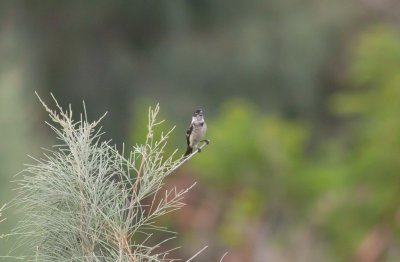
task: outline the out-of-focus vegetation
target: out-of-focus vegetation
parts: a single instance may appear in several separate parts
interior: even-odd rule
[[[351,59],[347,80],[353,88],[334,94],[329,98],[327,106],[333,115],[341,119],[340,127],[335,127],[334,135],[323,141],[310,153],[308,148],[311,126],[309,122],[289,120],[276,114],[262,114],[255,105],[243,99],[233,98],[223,104],[215,118],[208,118],[209,130],[207,136],[212,142],[211,146],[192,164],[200,181],[210,185],[210,189],[218,200],[208,204],[217,214],[208,214],[214,219],[215,239],[220,245],[239,250],[246,246],[251,250],[242,260],[258,261],[253,249],[272,245],[282,253],[281,259],[285,261],[295,260],[299,253],[304,252],[304,241],[309,241],[308,252],[314,253],[315,259],[319,256],[329,261],[395,261],[399,258],[396,246],[399,242],[398,235],[400,219],[399,215],[400,179],[398,172],[400,168],[397,158],[400,148],[400,120],[398,116],[400,96],[400,35],[392,27],[376,26],[365,31],[355,41],[350,51]],[[201,234],[193,224],[184,230],[194,230],[193,235]],[[293,240],[294,231],[304,235]],[[250,231],[255,222],[258,231]],[[266,254],[272,251],[265,249]]]
[[[0,188],[1,202],[7,202],[12,196],[11,176],[19,170],[31,145],[42,146],[47,135],[37,122],[41,117],[40,108],[33,95],[33,90],[37,88],[41,94],[51,91],[65,104],[71,102],[79,107],[81,99],[85,99],[92,120],[106,110],[110,112],[105,121],[106,136],[112,138],[119,146],[123,140],[129,145],[142,142],[148,106],[160,101],[161,116],[177,126],[168,151],[185,148],[185,132],[194,109],[202,107],[205,112],[211,144],[172,179],[185,186],[196,180],[200,182],[187,198],[188,206],[167,221],[180,233],[178,239],[183,247],[177,257],[188,256],[207,244],[211,247],[200,256],[198,261],[218,261],[225,251],[230,251],[223,261],[379,261],[392,262],[400,260],[400,204],[400,163],[397,159],[400,152],[400,24],[398,20],[398,1],[264,1],[252,0],[241,3],[236,1],[198,1],[148,2],[98,1],[95,7],[91,2],[76,1],[58,2],[4,1],[0,3],[0,90],[1,107]],[[0,234],[11,226],[9,220],[0,224]],[[0,241],[0,256],[5,253],[4,241]],[[13,212],[8,208],[3,214],[12,218]]]

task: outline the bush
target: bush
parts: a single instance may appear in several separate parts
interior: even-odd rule
[[[156,139],[153,135],[153,128],[162,123],[155,120],[159,111],[159,106],[149,110],[148,134],[144,145],[136,145],[126,158],[124,150],[121,154],[109,141],[101,141],[101,128],[97,127],[104,116],[93,122],[88,122],[86,113],[74,122],[71,107],[65,112],[53,97],[59,111],[53,111],[41,100],[55,126],[51,123],[47,123],[56,134],[61,143],[46,151],[41,159],[36,159],[34,164],[28,165],[19,184],[17,202],[21,207],[25,216],[17,230],[22,236],[18,242],[27,252],[27,258],[39,261],[166,261],[170,251],[159,251],[160,244],[168,239],[156,244],[148,244],[154,231],[166,231],[167,229],[154,224],[155,219],[183,206],[182,200],[184,195],[190,188],[178,190],[174,187],[162,193],[165,178],[196,153],[185,159],[175,156],[176,151],[166,158],[163,153],[170,131]]]

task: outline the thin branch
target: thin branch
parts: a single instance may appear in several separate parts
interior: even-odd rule
[[[220,262],[222,262],[222,261],[224,258],[228,253],[227,251],[222,257],[221,256]]]
[[[146,160],[146,151],[148,146],[148,142],[149,140],[153,135],[152,130],[153,126],[157,125],[158,123],[154,122],[156,121],[156,117],[159,111],[159,105],[157,104],[154,111],[152,111],[150,107],[149,110],[149,117],[148,132],[146,136],[146,141],[144,146],[144,150],[142,156],[142,160],[139,169],[137,173],[137,177],[136,182],[132,190],[132,193],[130,201],[130,205],[128,214],[126,222],[127,226],[129,225],[133,210],[133,202],[136,190],[139,183],[142,169]]]
[[[0,206],[0,219],[1,218],[2,214],[2,211],[6,205],[5,203],[1,208]],[[0,234],[0,239],[5,237],[8,235]],[[6,218],[5,218],[1,219],[0,220],[0,223],[6,220]]]
[[[207,246],[204,247],[193,256],[189,259],[185,262],[190,262],[192,260],[196,257],[206,249],[209,247]]]
[[[174,169],[169,172],[170,173],[171,173],[181,166],[193,157],[206,146],[211,142],[208,140],[202,142],[205,142],[194,152],[187,157],[183,159],[183,161],[178,164]]]
[[[146,151],[148,143],[148,140],[150,136],[150,132],[149,132],[146,138],[145,146],[144,147],[144,151],[142,155],[142,160],[139,169],[137,173],[137,178],[134,186],[132,190],[132,193],[130,201],[130,205],[128,214],[126,222],[128,228],[133,210],[133,202],[136,190],[140,180],[141,172],[143,168],[146,158]]]

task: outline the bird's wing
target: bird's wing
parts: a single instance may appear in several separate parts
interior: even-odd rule
[[[193,128],[193,123],[191,123],[187,131],[186,132],[186,136],[187,144],[190,145],[190,136],[192,132]]]

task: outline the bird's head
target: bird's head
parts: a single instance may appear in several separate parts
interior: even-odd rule
[[[202,109],[198,109],[194,111],[193,118],[194,121],[198,121],[200,122],[204,121],[204,116],[203,111]]]

